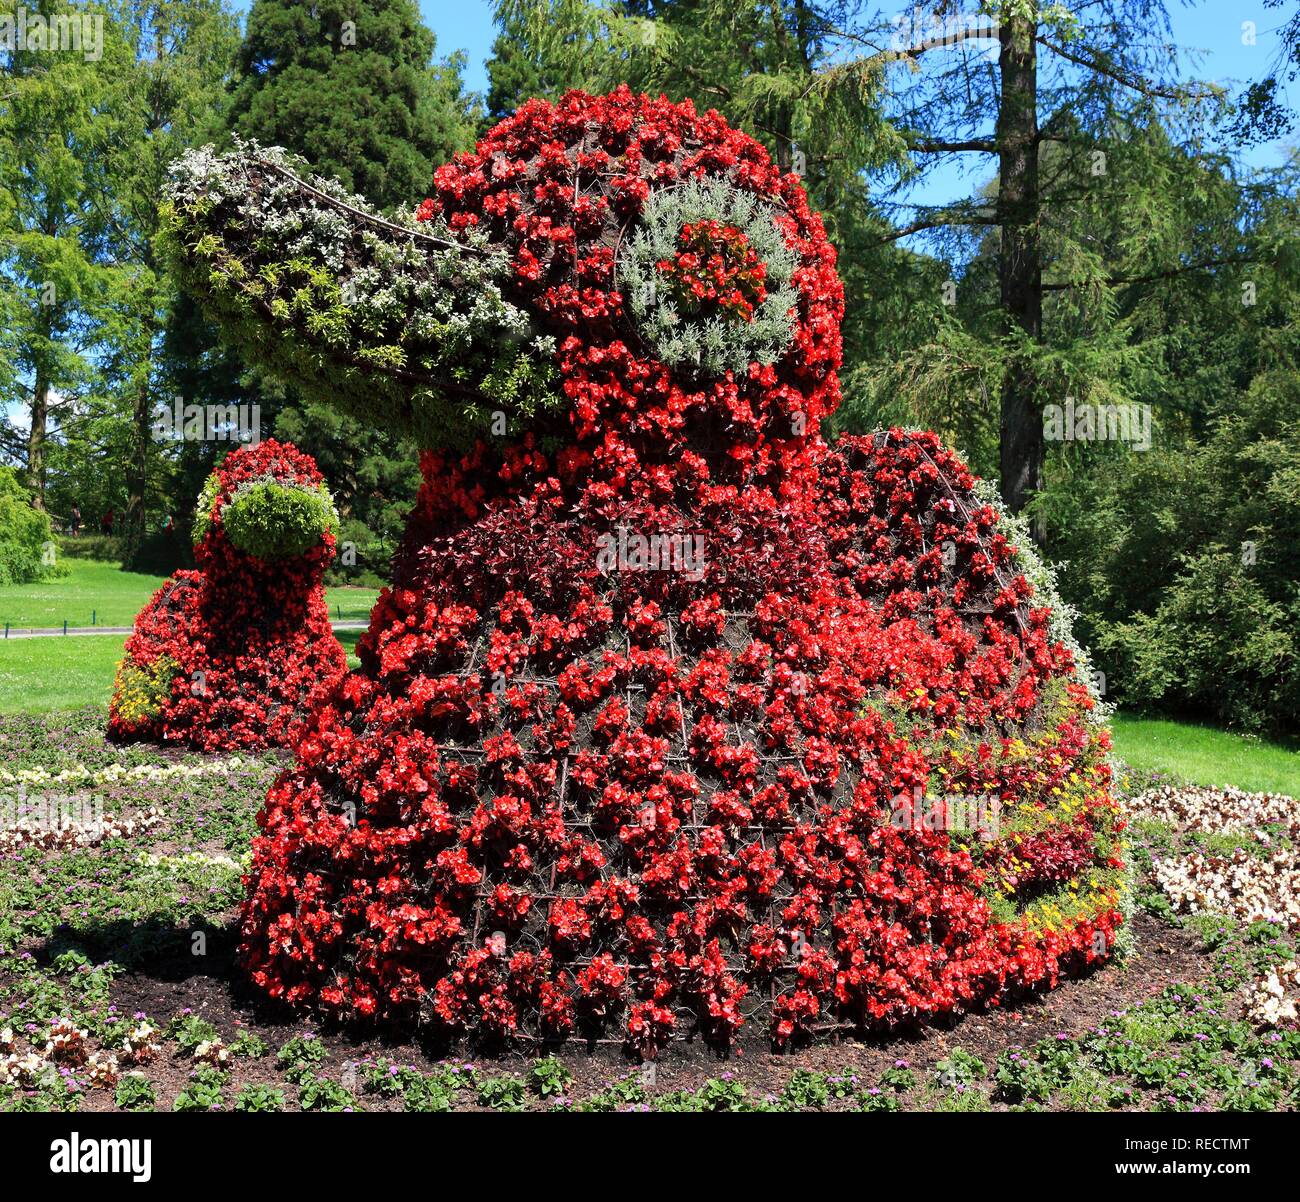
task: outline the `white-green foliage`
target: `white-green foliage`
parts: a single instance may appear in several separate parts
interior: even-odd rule
[[[660,360],[670,366],[694,367],[708,376],[745,372],[752,361],[768,366],[778,361],[794,337],[791,313],[799,299],[791,283],[797,263],[767,204],[760,197],[717,179],[691,179],[686,183],[652,192],[645,203],[638,228],[625,238],[619,253],[618,280],[635,323]],[[722,221],[739,229],[766,268],[766,296],[749,321],[731,322],[715,317],[700,320],[681,313],[659,278],[657,263],[674,258],[683,226],[703,220]]]
[[[244,349],[317,395],[379,425],[404,425],[425,445],[466,440],[498,408],[521,416],[556,403],[553,339],[536,333],[526,312],[503,298],[499,282],[509,271],[509,258],[474,231],[457,237],[442,223],[389,222],[331,180],[295,176],[302,166],[280,149],[240,143],[232,154],[219,154],[209,147],[188,152],[172,167],[171,234],[181,274]]]

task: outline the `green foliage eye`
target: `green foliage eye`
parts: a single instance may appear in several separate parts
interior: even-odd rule
[[[750,193],[717,179],[696,179],[652,193],[643,207],[640,224],[619,249],[618,280],[633,322],[660,362],[706,375],[743,374],[752,362],[768,365],[779,361],[794,337],[791,313],[800,299],[792,283],[797,261],[766,202]]]
[[[337,533],[338,517],[324,488],[299,488],[268,481],[241,488],[222,509],[222,524],[232,544],[245,553],[263,560],[271,560],[301,555],[320,543],[327,532]]]

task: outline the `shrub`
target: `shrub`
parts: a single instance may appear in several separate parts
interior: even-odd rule
[[[404,1100],[404,1109],[408,1112],[444,1113],[452,1109],[451,1094],[441,1080],[434,1076],[425,1076],[415,1073],[404,1081],[401,1092]]]
[[[122,555],[123,547],[122,540],[116,536],[87,534],[76,537],[60,536],[57,540],[59,557],[66,558],[86,559],[103,562],[112,562],[119,561]]]
[[[790,1107],[801,1109],[819,1109],[830,1100],[830,1089],[823,1074],[804,1069],[795,1069],[782,1094],[782,1100]]]
[[[1254,730],[1299,730],[1300,700],[1300,595],[1293,584],[1300,574],[1300,430],[1294,415],[1300,408],[1300,382],[1293,373],[1279,371],[1260,374],[1246,393],[1228,398],[1204,440],[1128,456],[1100,458],[1093,471],[1071,483],[1071,495],[1054,497],[1047,504],[1052,556],[1063,560],[1061,591],[1080,610],[1082,635],[1092,646],[1111,695],[1127,705],[1192,714]]]
[[[49,514],[32,509],[30,495],[20,483],[15,469],[0,466],[0,585],[33,582],[53,574],[55,567],[46,549],[55,547]]]
[[[284,1070],[286,1078],[297,1084],[326,1059],[327,1052],[320,1040],[311,1035],[292,1036],[279,1050],[276,1059],[277,1066]]]
[[[329,495],[322,486],[307,487],[287,486],[271,481],[261,481],[238,487],[226,502],[220,516],[228,539],[240,550],[265,562],[299,556],[324,540],[326,535],[337,536],[338,518]],[[200,499],[194,542],[201,545],[212,527],[211,508],[216,499],[220,478],[214,474]]]
[[[341,1112],[357,1110],[356,1098],[341,1084],[325,1078],[308,1074],[300,1080],[299,1103],[303,1111]]]

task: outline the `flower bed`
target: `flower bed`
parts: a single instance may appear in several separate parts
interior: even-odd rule
[[[1300,861],[1295,850],[1300,837],[1300,801],[1284,795],[1246,792],[1241,790],[1167,786],[1143,793],[1125,804],[1132,817],[1164,824],[1181,833],[1195,832],[1227,839],[1233,845],[1186,854],[1154,857],[1152,867],[1154,878],[1175,912],[1185,914],[1220,914],[1245,922],[1272,922],[1293,931],[1300,930]]]
[[[1270,925],[1294,935],[1300,931],[1300,801],[1286,795],[1248,792],[1239,789],[1167,785],[1143,792],[1124,803],[1131,821],[1155,824],[1172,832],[1178,843],[1151,856],[1151,877],[1171,910],[1179,915],[1229,918],[1243,924]],[[1293,1025],[1300,1002],[1300,970],[1293,959],[1270,967],[1243,986],[1243,1014],[1257,1025],[1271,1027]]]

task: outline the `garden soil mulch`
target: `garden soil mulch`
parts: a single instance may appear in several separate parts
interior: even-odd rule
[[[922,1072],[959,1048],[980,1058],[990,1070],[1000,1052],[1061,1033],[1077,1037],[1118,1011],[1134,1008],[1173,984],[1197,982],[1210,972],[1210,960],[1194,931],[1181,929],[1139,912],[1133,918],[1136,952],[1125,965],[1109,965],[1046,993],[1037,993],[1010,1004],[963,1016],[950,1024],[887,1037],[842,1038],[776,1054],[758,1034],[738,1041],[727,1058],[700,1042],[675,1042],[662,1052],[647,1086],[650,1092],[697,1089],[709,1079],[728,1075],[757,1097],[780,1093],[796,1068],[857,1077],[863,1085],[873,1083],[899,1060]],[[265,1013],[244,991],[229,956],[211,956],[182,965],[173,959],[156,975],[133,971],[113,981],[112,1000],[123,1013],[142,1011],[159,1023],[186,1009],[214,1024],[228,1042],[241,1027],[260,1035],[273,1050],[305,1027]],[[476,1066],[481,1076],[499,1076],[524,1071],[535,1056],[554,1050],[576,1079],[569,1095],[579,1102],[635,1067],[617,1048],[570,1043],[555,1050],[528,1045],[498,1055],[462,1055],[453,1058]],[[348,1064],[382,1057],[427,1071],[449,1058],[415,1042],[326,1030],[320,1036],[328,1056],[314,1071],[339,1081]],[[191,1059],[166,1054],[148,1068],[160,1109],[168,1109],[189,1078]],[[293,1094],[271,1054],[260,1059],[234,1058],[227,1093],[231,1098],[246,1084],[268,1084]],[[112,1109],[112,1091],[91,1091],[84,1100],[84,1109]],[[400,1109],[401,1101],[365,1095],[365,1108]],[[454,1094],[458,1107],[476,1108],[472,1090]]]

